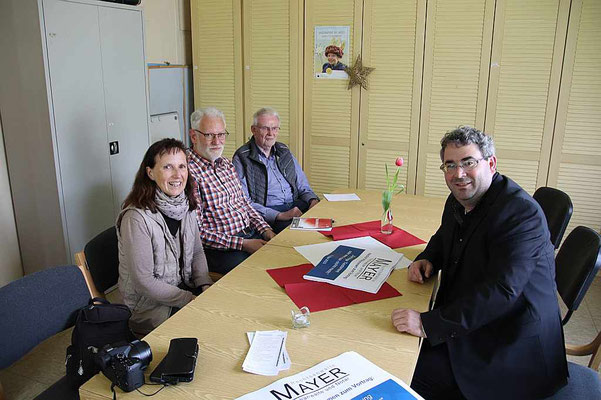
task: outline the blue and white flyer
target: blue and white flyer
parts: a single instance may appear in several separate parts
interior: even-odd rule
[[[381,400],[397,400],[424,399],[401,380],[380,368],[355,352],[346,352],[338,356],[322,362],[300,373],[279,380],[266,387],[238,398],[238,400],[263,400],[267,399],[276,400],[360,400],[364,399]]]
[[[375,248],[362,248],[345,245],[338,245],[333,251],[323,257],[319,263],[305,275],[304,279],[326,283],[351,289],[359,290],[375,294],[387,279],[395,266],[403,256],[389,249]]]

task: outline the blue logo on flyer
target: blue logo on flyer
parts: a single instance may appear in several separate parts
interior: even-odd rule
[[[417,398],[404,388],[394,381],[390,379],[368,390],[357,396],[352,398],[352,400],[413,400]]]
[[[365,250],[348,246],[340,245],[332,252],[324,257],[307,275],[330,280],[335,280],[339,275],[343,273],[350,263],[361,255]]]

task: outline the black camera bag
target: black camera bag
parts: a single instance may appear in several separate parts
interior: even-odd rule
[[[128,324],[131,312],[127,306],[122,304],[112,304],[104,298],[92,298],[86,307],[79,310],[73,332],[71,345],[67,348],[66,361],[67,375],[75,376],[85,381],[100,371],[94,359],[95,354],[106,345],[122,341],[129,342],[136,339]]]

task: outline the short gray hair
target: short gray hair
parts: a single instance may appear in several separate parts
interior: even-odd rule
[[[452,143],[459,147],[465,146],[471,144],[476,144],[485,160],[495,155],[495,146],[492,138],[485,133],[475,128],[468,126],[460,126],[455,129],[446,133],[441,140],[440,158],[444,163],[444,152],[447,146]]]
[[[258,120],[258,118],[264,115],[275,116],[280,122],[280,118],[279,114],[274,108],[270,107],[263,107],[254,113],[253,118],[253,126],[257,126]]]
[[[218,109],[214,107],[205,107],[207,108],[202,108],[195,111],[191,114],[190,119],[190,125],[192,129],[198,129],[201,121],[204,117],[219,118],[221,119],[225,128],[226,124],[224,113]]]

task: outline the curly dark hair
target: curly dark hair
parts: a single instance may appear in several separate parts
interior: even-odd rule
[[[181,141],[170,138],[165,138],[151,145],[145,154],[136,175],[131,191],[123,202],[122,209],[131,206],[142,209],[149,209],[154,213],[158,212],[154,198],[157,186],[155,182],[149,178],[146,169],[148,167],[152,169],[155,165],[158,158],[167,153],[176,154],[181,151],[185,153],[185,146]],[[191,211],[197,208],[197,202],[193,192],[193,179],[188,177],[184,190],[189,202],[189,210]]]
[[[444,151],[449,143],[453,143],[457,146],[465,146],[471,144],[476,144],[481,152],[484,159],[487,159],[495,155],[495,148],[493,139],[485,133],[473,127],[462,125],[453,130],[446,133],[441,140],[441,144],[440,157],[443,162],[444,160]]]
[[[342,58],[343,54],[343,50],[339,47],[335,45],[331,45],[327,46],[324,52],[324,55],[327,57],[328,54],[331,53],[335,54],[340,58]]]

